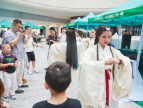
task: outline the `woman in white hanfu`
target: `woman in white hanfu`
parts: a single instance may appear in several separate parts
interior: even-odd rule
[[[68,63],[71,67],[71,72],[72,80],[70,85],[66,91],[66,93],[69,98],[73,98],[77,99],[78,95],[79,87],[79,78],[78,63],[81,59],[85,51],[83,46],[81,42],[76,42],[75,29],[73,28],[68,28],[66,32],[67,40],[67,42],[66,43],[62,43],[54,44],[52,45],[49,51],[48,66],[57,61],[60,61]]]
[[[81,42],[81,38],[77,32],[76,33],[76,40],[77,42]]]
[[[86,40],[86,43],[88,43],[87,49],[88,48],[94,45],[94,41],[95,41],[97,26],[95,29],[94,27],[91,31],[91,36],[93,37],[89,40]]]
[[[91,30],[91,34],[92,38],[84,38],[82,41],[83,46],[84,45],[85,50],[86,50],[90,47],[94,45],[94,41],[96,36],[96,29],[98,28],[94,28]]]
[[[118,100],[128,97],[131,91],[132,85],[132,70],[129,58],[122,55],[119,51],[115,49],[110,46],[107,46],[111,39],[112,34],[111,29],[107,26],[99,26],[97,29],[96,34],[95,45],[87,49],[79,65],[80,78],[80,83],[79,96],[78,98],[81,102],[83,107],[81,108],[119,108],[118,104]]]

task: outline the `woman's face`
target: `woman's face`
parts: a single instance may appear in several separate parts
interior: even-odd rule
[[[111,31],[105,31],[98,37],[99,41],[99,44],[100,42],[101,46],[105,46],[109,43],[111,39],[112,33]]]
[[[55,31],[53,30],[51,30],[49,31],[51,36],[54,36],[55,35]]]
[[[96,37],[95,33],[96,33],[94,29],[92,29],[91,31],[91,35],[94,39]]]
[[[64,29],[62,29],[62,33],[65,33],[67,31]]]
[[[78,33],[76,33],[76,37],[78,37]]]

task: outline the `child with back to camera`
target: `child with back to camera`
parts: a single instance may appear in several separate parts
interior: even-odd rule
[[[33,107],[34,108],[81,108],[81,103],[76,99],[72,99],[67,97],[65,93],[66,90],[69,86],[71,82],[71,69],[70,65],[66,64],[68,63],[60,62],[55,62],[49,66],[46,72],[45,80],[45,84],[44,84],[46,89],[49,89],[51,93],[51,98],[47,100],[36,103]]]

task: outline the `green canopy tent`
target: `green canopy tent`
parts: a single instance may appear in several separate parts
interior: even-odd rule
[[[1,28],[11,28],[12,27],[12,23],[5,19],[1,22],[0,23]]]
[[[32,30],[33,29],[43,29],[43,27],[40,27],[35,25],[30,22],[26,22],[28,23],[22,25],[23,29],[25,26],[30,26]]]
[[[94,29],[93,28],[98,26],[102,24],[98,23],[94,24],[90,23],[89,25],[88,21],[88,17],[89,18],[97,17],[91,12],[89,14],[80,20],[76,21],[75,21],[69,24],[71,25],[68,25],[75,28],[78,27],[76,28],[87,30],[88,33],[88,30]],[[116,26],[114,24],[110,24],[110,26]]]
[[[142,43],[143,39],[143,0],[130,0],[124,4],[117,7],[101,14],[100,14],[93,18],[89,18],[88,21],[89,24],[99,24],[97,23],[104,24],[108,24],[106,25],[110,24],[121,25],[134,26],[141,25],[142,23],[142,31],[139,45],[137,57],[137,67],[139,67],[139,64],[141,52]]]
[[[71,23],[70,26],[75,27],[76,29],[76,27],[80,29],[86,29],[87,27],[87,31],[88,33],[88,29],[89,25],[88,22],[88,18],[92,18],[96,16],[94,15],[91,11],[88,15],[81,19],[77,21]],[[93,28],[97,26],[93,24],[90,24],[90,28]]]
[[[72,22],[62,26],[63,27],[67,28],[70,27],[71,24],[77,21],[81,20],[81,18],[79,16],[77,19]]]

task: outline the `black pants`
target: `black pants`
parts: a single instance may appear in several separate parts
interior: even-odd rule
[[[31,61],[35,61],[35,55],[33,51],[31,52],[25,52],[27,53],[28,61],[30,62]]]

